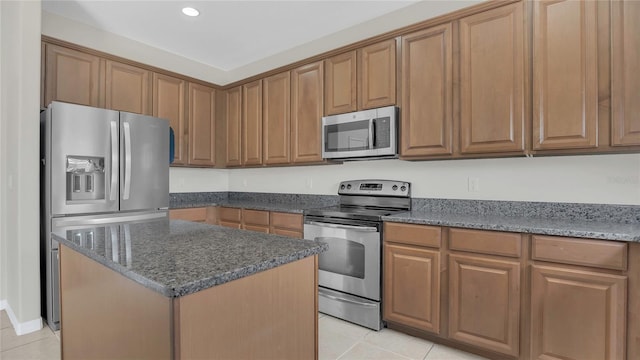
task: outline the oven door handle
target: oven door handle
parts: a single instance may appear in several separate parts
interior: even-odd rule
[[[358,226],[338,224],[329,223],[325,223],[313,221],[308,221],[310,222],[306,222],[306,224],[332,228],[339,229],[352,230],[366,232],[377,232],[378,230],[376,227]]]

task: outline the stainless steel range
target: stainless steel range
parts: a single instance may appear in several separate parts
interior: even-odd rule
[[[304,239],[326,242],[329,246],[329,250],[319,256],[319,312],[347,320],[375,330],[380,330],[382,326],[381,309],[381,301],[382,233],[383,229],[380,217],[410,210],[410,183],[401,181],[383,180],[353,180],[340,182],[338,192],[340,200],[339,206],[306,210],[304,214]]]

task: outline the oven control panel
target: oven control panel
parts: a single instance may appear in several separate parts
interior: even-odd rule
[[[390,180],[350,180],[341,182],[338,190],[338,194],[343,195],[358,195],[379,196],[410,197],[410,189],[411,185],[410,182]]]

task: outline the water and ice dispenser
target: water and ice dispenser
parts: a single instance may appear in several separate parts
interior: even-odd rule
[[[104,157],[72,156],[67,156],[66,167],[66,200],[68,201],[105,200],[105,178]]]

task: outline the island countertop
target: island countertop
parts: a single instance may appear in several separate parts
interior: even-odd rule
[[[269,234],[177,220],[160,219],[154,221],[120,224],[98,227],[77,228],[52,234],[62,244],[83,254],[134,281],[167,297],[180,297],[247,276],[326,251],[328,246],[322,243]],[[91,242],[83,234],[91,233]]]

